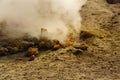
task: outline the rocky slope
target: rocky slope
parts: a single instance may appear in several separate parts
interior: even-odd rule
[[[79,42],[77,45],[81,45],[83,44],[88,46],[88,49],[83,51],[78,51],[79,54],[72,54],[76,51],[76,47],[73,46],[65,48],[60,49],[56,51],[50,51],[40,52],[41,54],[34,61],[30,62],[29,62],[27,58],[24,57],[24,53],[21,53],[10,56],[2,57],[0,59],[0,80],[119,80],[120,78],[120,33],[119,35],[120,29],[120,4],[109,4],[104,0],[88,0],[86,4],[86,6],[85,4],[80,12],[82,15],[83,20],[81,30],[85,33],[81,35]],[[86,37],[84,36],[90,35],[91,33],[91,36]]]

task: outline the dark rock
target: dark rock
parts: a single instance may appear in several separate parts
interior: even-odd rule
[[[54,42],[54,44],[59,44],[61,43],[57,40],[53,40]]]
[[[34,46],[34,42],[22,41],[20,44],[20,49],[25,51],[26,50],[30,47],[33,47]]]
[[[29,36],[31,35],[26,34],[22,39],[24,40],[22,41],[33,42],[37,44],[39,40],[35,37]]]
[[[109,4],[113,4],[120,3],[120,0],[106,0]]]
[[[66,51],[71,54],[74,54],[75,56],[79,55],[83,53],[83,50],[74,48],[75,47],[71,47],[66,50]]]
[[[11,39],[6,39],[2,40],[0,45],[4,47],[7,47],[11,45],[11,43],[12,45],[14,41]]]
[[[0,45],[8,49],[8,52],[12,54],[19,52],[21,52],[25,51],[30,47],[36,46],[35,45],[35,43],[33,42],[25,41],[21,39],[5,39],[1,41]]]
[[[8,49],[0,46],[0,56],[3,56],[8,55]]]
[[[90,38],[95,37],[95,35],[89,32],[85,31],[81,31],[80,35],[80,39],[84,39],[83,40]]]
[[[29,60],[29,61],[33,61],[35,59],[35,55],[32,55]]]
[[[19,52],[19,49],[16,47],[7,47],[8,51],[10,54],[14,54]]]
[[[50,40],[41,40],[39,43],[38,47],[40,48],[38,49],[45,50],[52,49],[54,44],[54,42]]]
[[[120,15],[120,13],[117,14]]]
[[[62,55],[66,53],[61,52],[60,54]]]
[[[72,53],[75,51],[72,49],[68,49],[67,52]]]
[[[87,50],[88,48],[88,46],[80,46],[80,49],[83,50]]]
[[[54,41],[49,40],[46,42],[46,46],[49,50],[50,49],[52,48],[54,43],[52,42]]]
[[[80,49],[77,49],[73,54],[77,56],[83,53],[84,52]]]
[[[88,46],[84,45],[74,45],[73,47],[77,49],[86,50],[88,49]]]

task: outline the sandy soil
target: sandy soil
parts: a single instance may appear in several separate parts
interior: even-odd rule
[[[95,35],[95,36],[84,40],[82,39],[79,40],[79,43],[88,45],[88,50],[83,52],[78,56],[73,55],[71,50],[73,50],[72,46],[67,48],[58,50],[56,51],[52,51],[40,52],[40,55],[33,61],[29,62],[28,60],[29,59],[24,57],[24,53],[20,53],[13,55],[2,57],[0,57],[0,80],[120,80],[120,4],[116,4],[110,5],[105,2],[105,0],[88,0],[86,5],[83,8],[81,12],[83,19],[82,26],[82,30],[87,31]]]

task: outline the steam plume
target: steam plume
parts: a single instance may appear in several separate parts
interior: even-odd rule
[[[5,21],[6,23],[6,25],[2,31],[6,34],[11,37],[17,37],[22,35],[26,33],[27,33],[33,36],[38,37],[39,37],[41,29],[42,28],[44,28],[48,30],[48,37],[53,39],[57,39],[61,41],[63,41],[69,33],[79,33],[80,29],[81,21],[81,19],[79,11],[84,3],[87,1],[85,0],[0,0],[0,21]]]

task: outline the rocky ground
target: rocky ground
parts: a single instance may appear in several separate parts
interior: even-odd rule
[[[88,0],[86,4],[86,6],[85,4],[80,12],[82,14],[82,18],[83,18],[81,30],[82,30],[80,37],[79,43],[77,45],[59,49],[60,50],[54,51],[49,50],[47,51],[41,51],[39,56],[33,61],[28,62],[28,58],[24,57],[24,53],[20,53],[12,55],[1,57],[0,58],[0,80],[120,80],[120,33],[119,35],[120,29],[120,4],[109,4],[104,0]],[[79,44],[88,46],[88,50],[77,50],[76,54],[76,49]]]

